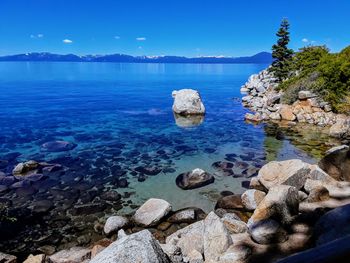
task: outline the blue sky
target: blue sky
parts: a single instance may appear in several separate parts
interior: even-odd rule
[[[270,47],[276,40],[275,33],[282,18],[287,17],[291,24],[291,47],[295,49],[311,43],[328,45],[332,51],[338,51],[350,44],[350,0],[344,0],[211,0],[56,0],[0,0],[0,55],[42,51],[58,53],[94,54],[121,53],[136,55],[183,55],[187,56],[216,55],[234,56],[251,55],[261,51],[270,51]]]

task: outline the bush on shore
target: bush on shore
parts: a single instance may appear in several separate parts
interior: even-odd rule
[[[323,46],[310,46],[300,49],[293,58],[291,68],[290,67],[291,74],[290,78],[280,83],[279,88],[284,91],[284,96],[281,100],[285,103],[291,104],[297,99],[297,95],[300,90],[310,90],[315,92],[321,96],[326,101],[330,103],[335,112],[344,113],[350,113],[350,46],[337,53],[330,53],[327,47]]]

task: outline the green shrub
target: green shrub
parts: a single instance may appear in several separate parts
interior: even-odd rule
[[[294,102],[297,98],[297,95],[300,90],[310,90],[317,93],[326,101],[328,101],[336,112],[345,113],[350,113],[350,46],[346,48],[339,53],[335,54],[331,54],[325,46],[311,46],[300,49],[298,53],[293,57],[291,74],[294,74],[290,78],[281,83],[278,88],[284,90],[284,95],[282,98],[282,102],[290,104]]]

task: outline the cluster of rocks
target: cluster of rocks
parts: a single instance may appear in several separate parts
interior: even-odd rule
[[[115,215],[108,218],[104,226],[104,233],[112,239],[105,239],[88,248],[75,247],[57,252],[50,256],[43,255],[29,256],[26,262],[49,262],[53,263],[74,262],[118,262],[125,263],[137,262],[212,263],[272,262],[289,255],[309,248],[321,246],[350,234],[348,226],[350,219],[350,176],[349,172],[350,162],[350,148],[344,145],[329,150],[324,158],[317,164],[312,165],[297,159],[270,162],[260,169],[257,176],[252,178],[249,189],[241,195],[229,193],[218,200],[214,210],[208,214],[197,208],[187,208],[173,212],[171,204],[164,200],[152,198],[145,202],[134,214],[129,217]],[[9,255],[0,254],[4,258],[14,259]]]
[[[297,100],[292,105],[282,104],[281,99],[283,95],[283,91],[277,91],[276,89],[278,85],[272,73],[267,70],[264,70],[259,73],[251,76],[246,84],[241,87],[241,92],[248,94],[242,98],[243,105],[252,110],[255,114],[247,113],[245,116],[246,120],[257,122],[270,120],[275,121],[284,121],[306,123],[321,126],[329,126],[330,128],[329,134],[334,137],[343,138],[350,136],[350,118],[343,114],[336,114],[332,112],[331,106],[317,95],[307,90],[299,91]]]

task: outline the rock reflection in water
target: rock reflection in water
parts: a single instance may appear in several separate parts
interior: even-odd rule
[[[177,126],[184,128],[188,128],[195,127],[200,125],[204,122],[204,118],[206,118],[202,115],[197,115],[183,116],[176,114],[174,114],[175,122]]]

